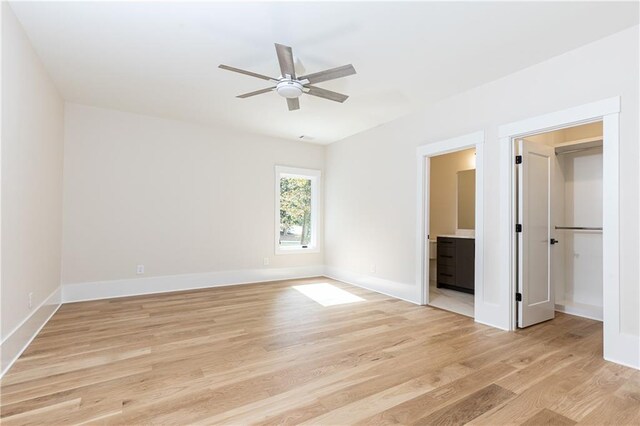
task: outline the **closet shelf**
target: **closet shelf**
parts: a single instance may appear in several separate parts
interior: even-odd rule
[[[555,154],[558,155],[594,149],[603,147],[603,137],[599,136],[597,137],[587,138],[563,143],[559,144],[555,147]]]

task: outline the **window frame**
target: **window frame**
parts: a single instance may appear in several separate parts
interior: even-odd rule
[[[320,253],[318,233],[319,231],[320,209],[321,171],[316,169],[311,169],[283,166],[275,165],[275,255],[291,254]],[[305,249],[301,245],[291,246],[286,248],[280,247],[280,181],[282,177],[304,178],[311,180],[311,210],[310,214],[311,232],[311,237],[310,242]]]

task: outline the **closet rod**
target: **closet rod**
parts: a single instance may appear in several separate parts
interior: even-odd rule
[[[601,227],[581,227],[561,226],[555,226],[556,231],[557,230],[577,230],[596,231],[601,231],[604,229]]]

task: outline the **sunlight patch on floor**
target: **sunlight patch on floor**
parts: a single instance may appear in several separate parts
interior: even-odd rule
[[[364,299],[328,283],[318,283],[316,284],[312,284],[293,286],[293,288],[323,306],[329,306],[366,301]]]

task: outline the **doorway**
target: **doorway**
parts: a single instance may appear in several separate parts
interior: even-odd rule
[[[513,148],[516,153],[514,168],[516,198],[514,208],[516,216],[516,323],[518,328],[525,328],[554,318],[556,311],[568,313],[602,321],[603,297],[602,189],[603,165],[603,121],[598,121],[515,139]]]
[[[604,358],[617,363],[637,367],[639,357],[637,337],[623,332],[621,328],[620,249],[620,194],[619,155],[621,98],[618,96],[528,118],[499,126],[498,133],[500,140],[500,167],[502,179],[500,185],[500,220],[503,225],[503,231],[500,236],[501,256],[507,261],[502,264],[502,274],[503,278],[500,282],[500,293],[501,303],[490,323],[508,330],[516,330],[516,271],[516,234],[514,158],[515,154],[513,140],[541,133],[598,121],[602,121],[603,131],[603,162],[602,181],[603,189],[602,212],[603,303],[602,311],[604,342],[603,346]]]
[[[420,291],[419,299],[423,305],[431,305],[475,318],[478,305],[476,300],[483,295],[483,231],[484,227],[483,161],[484,132],[478,132],[421,146],[417,148],[418,172],[417,239],[416,255],[419,260],[416,273]]]
[[[429,305],[470,317],[474,316],[475,270],[475,242],[476,156],[475,147],[430,157],[424,160],[429,162],[429,187],[427,191],[429,210]]]

